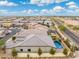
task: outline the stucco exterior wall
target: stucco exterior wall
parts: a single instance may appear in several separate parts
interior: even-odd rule
[[[20,53],[33,53],[37,53],[39,48],[41,48],[42,52],[44,53],[48,52],[49,54],[49,52],[51,48],[52,47],[16,47],[15,49]],[[11,55],[12,49],[6,49],[6,54],[7,54]],[[31,49],[31,51],[29,52],[28,49]],[[20,50],[23,49],[23,51]]]
[[[12,55],[11,51],[12,53],[12,49],[6,49],[6,55],[7,53],[10,57]]]
[[[20,52],[29,52],[28,50],[28,49],[32,49],[31,50],[30,52],[32,53],[34,53],[32,52],[37,53],[39,48],[41,48],[42,52],[49,52],[51,48],[52,47],[16,47],[16,50]],[[23,49],[23,51],[19,51],[22,49]]]

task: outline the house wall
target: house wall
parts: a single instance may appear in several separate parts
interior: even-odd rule
[[[51,27],[52,23],[51,21],[45,21],[44,24],[50,23],[49,24]]]
[[[6,56],[8,54],[10,57],[12,55],[11,51],[12,53],[12,49],[6,49]]]
[[[37,53],[39,48],[41,48],[42,52],[48,52],[49,54],[49,52],[51,48],[52,47],[16,47],[16,50],[20,53],[33,53]],[[7,54],[11,55],[12,49],[6,49],[6,54]],[[28,49],[31,49],[31,51],[29,52]],[[23,51],[20,50],[23,49]]]
[[[49,52],[51,48],[52,47],[16,47],[16,50],[19,52],[29,52],[28,49],[31,49],[31,53],[34,53],[32,52],[37,53],[39,48],[41,48],[42,52]],[[23,49],[23,51],[20,50]]]

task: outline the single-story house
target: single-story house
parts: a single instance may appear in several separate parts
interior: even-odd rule
[[[49,52],[52,47],[55,47],[54,43],[52,39],[52,38],[49,37],[47,33],[47,32],[46,28],[45,30],[40,28],[41,29],[37,28],[39,29],[31,29],[27,30],[23,29],[18,33],[14,36],[16,36],[16,38],[15,42],[13,42],[11,37],[6,43],[6,53],[10,53],[12,50],[12,48],[14,48],[20,53],[37,53],[39,48],[41,48],[42,52]]]

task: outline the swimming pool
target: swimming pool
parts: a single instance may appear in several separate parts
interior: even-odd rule
[[[59,49],[63,48],[63,47],[60,41],[56,40],[55,39],[54,43],[57,49]]]

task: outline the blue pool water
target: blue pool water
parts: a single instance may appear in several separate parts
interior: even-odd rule
[[[60,41],[56,40],[55,42],[54,40],[54,43],[57,49],[63,48],[63,47]]]

